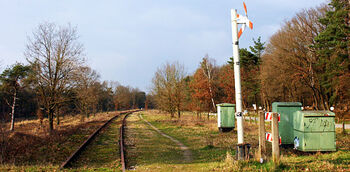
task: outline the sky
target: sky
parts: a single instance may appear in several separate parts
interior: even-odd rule
[[[51,22],[61,25],[70,24],[77,27],[80,42],[84,45],[84,53],[88,64],[101,75],[100,80],[116,81],[121,84],[138,88],[149,93],[152,78],[157,69],[168,62],[178,62],[184,65],[188,74],[193,74],[202,58],[207,54],[216,61],[217,66],[225,64],[232,55],[232,42],[230,16],[230,8],[237,9],[239,14],[244,14],[242,0],[97,0],[0,0],[0,69],[2,70],[16,62],[27,63],[24,54],[25,47],[34,30],[40,23]],[[248,10],[248,15],[254,26],[253,30],[246,29],[240,39],[240,48],[247,48],[253,44],[253,40],[261,36],[262,42],[268,42],[270,36],[280,28],[286,20],[290,19],[299,11],[327,3],[327,0],[245,0]]]

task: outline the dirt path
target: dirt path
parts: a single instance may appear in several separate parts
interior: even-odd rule
[[[192,160],[192,153],[188,147],[183,144],[183,143],[176,139],[162,132],[157,128],[150,123],[145,119],[144,119],[142,115],[140,113],[140,118],[144,120],[147,124],[161,135],[169,139],[177,144],[183,152],[184,160],[186,163],[190,163]]]

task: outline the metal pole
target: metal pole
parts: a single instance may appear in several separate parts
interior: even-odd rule
[[[238,144],[242,144],[244,143],[243,130],[243,125],[242,108],[242,104],[241,85],[240,70],[239,51],[238,32],[237,15],[237,11],[233,9],[231,9],[231,16],[232,30],[233,50],[234,68],[235,88],[236,109],[237,129]]]

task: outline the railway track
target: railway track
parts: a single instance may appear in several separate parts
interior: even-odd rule
[[[132,110],[128,111],[123,111],[119,113],[110,119],[102,125],[89,136],[79,147],[76,151],[75,151],[61,164],[60,169],[71,167],[74,162],[80,155],[86,147],[92,143],[94,138],[100,133],[100,131],[110,124],[114,120],[122,115],[126,114],[125,115],[122,121],[122,123],[120,127],[119,140],[120,152],[120,154],[122,169],[124,172],[126,168],[125,155],[124,136],[124,127],[126,123],[126,119],[128,115],[138,111],[141,111],[139,110]]]
[[[125,148],[124,143],[125,145],[124,139],[125,141],[124,136],[124,128],[126,123],[126,119],[129,114],[132,114],[130,113],[129,113],[125,115],[123,119],[122,124],[119,131],[120,131],[120,138],[119,138],[121,158],[122,170],[124,172],[126,169],[125,152]]]

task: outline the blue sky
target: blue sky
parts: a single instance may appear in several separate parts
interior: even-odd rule
[[[23,52],[27,43],[27,37],[32,35],[33,30],[40,23],[45,21],[54,22],[60,25],[70,23],[77,28],[80,37],[79,41],[84,44],[87,63],[101,75],[101,80],[117,81],[121,84],[139,88],[147,92],[150,87],[151,80],[157,68],[167,62],[178,61],[185,65],[188,74],[192,73],[198,66],[201,59],[208,53],[210,57],[215,59],[218,65],[224,64],[232,54],[231,39],[230,8],[238,9],[238,13],[243,14],[242,0],[114,0],[55,0],[0,0],[0,60],[2,69],[16,62],[26,62]],[[249,18],[254,24],[254,30],[247,29],[240,40],[240,48],[248,48],[252,43],[252,39],[261,36],[263,41],[267,41],[272,34],[279,29],[285,20],[289,19],[300,10],[315,7],[329,1],[325,0],[246,0]]]

